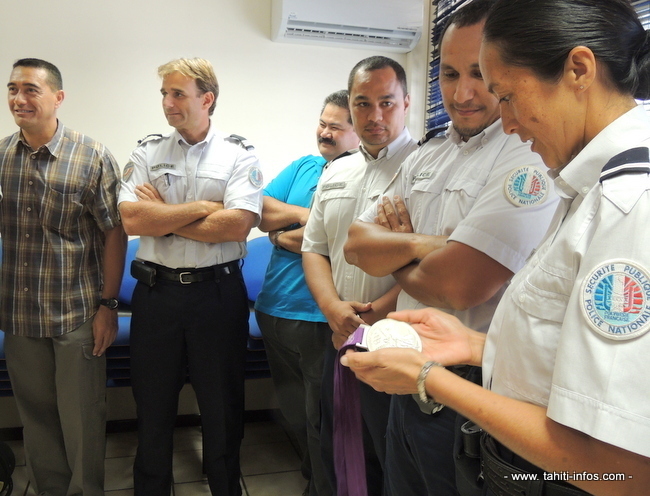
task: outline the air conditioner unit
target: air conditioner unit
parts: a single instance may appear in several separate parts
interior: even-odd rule
[[[422,33],[424,0],[272,0],[272,41],[303,43],[393,51],[402,53],[411,51],[417,43]]]

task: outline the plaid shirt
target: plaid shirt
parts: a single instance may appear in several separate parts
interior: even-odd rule
[[[0,305],[0,329],[15,335],[34,337],[54,337],[73,331],[95,314],[101,296],[104,232],[118,226],[120,221],[116,203],[119,187],[119,170],[113,157],[104,146],[77,132],[67,129],[59,122],[57,131],[50,142],[34,152],[19,132],[0,141],[0,185],[4,196],[0,204],[0,230],[2,237],[2,275]]]

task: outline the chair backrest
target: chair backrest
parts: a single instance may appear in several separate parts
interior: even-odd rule
[[[262,236],[248,241],[247,246],[248,253],[244,259],[242,270],[243,277],[247,288],[249,300],[255,302],[261,289],[268,264],[269,263],[273,247],[268,236]]]
[[[137,281],[131,276],[130,271],[131,263],[134,259],[139,246],[140,238],[135,238],[128,241],[123,278],[118,296],[118,300],[122,303],[129,305],[131,304],[132,294]]]

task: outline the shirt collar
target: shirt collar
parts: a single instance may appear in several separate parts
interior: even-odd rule
[[[550,170],[549,175],[554,179],[557,186],[568,197],[574,198],[578,195],[585,196],[599,180],[601,171],[609,159],[621,152],[638,145],[642,141],[648,139],[650,132],[650,118],[645,111],[642,105],[638,105],[615,120],[606,127],[583,148],[575,158],[560,170]]]
[[[56,157],[60,149],[63,134],[64,134],[65,127],[57,118],[57,129],[51,140],[47,143],[41,146],[39,150],[42,148],[46,148],[52,156]],[[31,147],[26,140],[21,129],[16,135],[16,139],[15,144],[21,142],[27,149],[32,150]],[[38,151],[37,149],[32,151]]]
[[[460,148],[464,148],[470,151],[474,151],[499,136],[503,133],[501,119],[497,119],[495,122],[476,135],[469,138],[467,142],[463,141],[460,135],[453,125],[453,124],[449,126],[446,132],[447,137],[456,145]]]
[[[209,122],[209,128],[205,138],[201,141],[193,145],[189,144],[183,137],[176,129],[173,131],[172,136],[174,137],[174,141],[181,145],[185,145],[188,147],[209,143],[217,133],[216,129],[213,125],[211,119]]]
[[[366,150],[362,143],[360,144],[359,149],[363,155],[367,162],[369,162],[383,158],[390,160],[394,154],[398,152],[412,140],[410,133],[405,126],[399,136],[381,150],[378,154],[377,158],[372,157]]]

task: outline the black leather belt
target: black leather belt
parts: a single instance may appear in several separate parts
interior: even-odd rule
[[[217,279],[221,276],[235,273],[240,270],[239,259],[225,263],[203,268],[181,268],[173,269],[157,264],[149,262],[144,263],[157,270],[155,274],[156,279],[175,282],[182,284],[188,284],[213,280]]]
[[[483,473],[486,482],[491,491],[498,495],[537,496],[584,496],[590,494],[560,481],[544,480],[542,471],[537,476],[537,480],[524,480],[518,476],[533,473],[521,469],[507,462],[500,456],[497,441],[486,433],[481,436],[480,444]],[[512,474],[516,474],[514,479]]]

